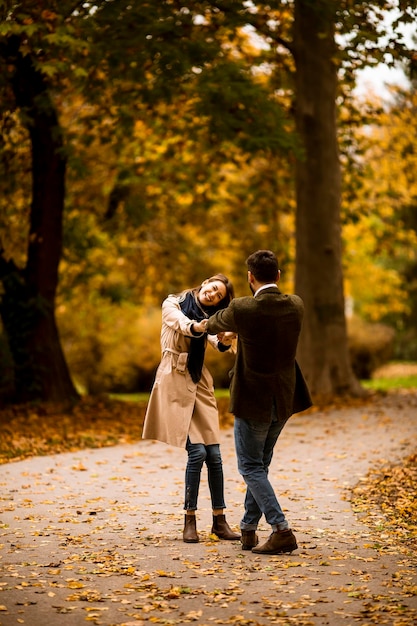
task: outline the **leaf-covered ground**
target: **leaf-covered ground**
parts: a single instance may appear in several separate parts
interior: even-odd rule
[[[146,403],[135,404],[111,399],[106,396],[101,397],[83,397],[79,403],[70,410],[65,411],[51,405],[16,405],[0,410],[0,464],[35,456],[40,456],[70,451],[102,447],[141,440],[141,436]]]
[[[194,622],[201,625],[232,624],[239,626],[350,626],[361,625],[414,626],[417,620],[416,541],[416,457],[411,437],[417,422],[417,395],[401,394],[364,403],[315,409],[291,420],[281,441],[273,474],[296,529],[300,549],[292,555],[261,557],[240,550],[234,542],[219,542],[210,533],[210,508],[199,512],[200,544],[189,546],[181,541],[184,452],[140,440],[145,406],[110,400],[85,398],[70,414],[44,407],[19,407],[1,412],[0,523],[0,624],[40,626],[46,621],[78,626],[86,621],[105,626],[181,625]],[[236,471],[227,400],[219,402],[225,437],[222,447],[227,480],[230,521],[235,525],[240,516],[244,489]],[[261,529],[262,539],[268,535],[265,523]],[[52,459],[46,455],[69,451]],[[116,448],[113,444],[134,444]]]
[[[40,456],[92,448],[97,448],[138,441],[141,439],[146,403],[133,403],[114,400],[104,395],[103,397],[83,397],[80,403],[70,411],[63,412],[53,406],[43,405],[16,405],[0,411],[0,464],[24,459],[33,456]],[[399,533],[398,528],[407,529],[415,543],[417,534],[417,499],[416,495],[417,475],[417,454],[412,454],[400,466],[390,465],[372,470],[367,478],[356,487],[353,494],[353,499],[357,512],[367,516],[367,522],[372,523],[374,510],[381,511],[384,515],[384,526],[387,532]],[[228,398],[220,398],[218,402],[221,426],[226,429],[232,425],[233,417],[227,412]],[[352,405],[360,403],[369,404],[373,399],[351,400]],[[326,409],[340,407],[340,401],[333,406]]]
[[[41,456],[70,451],[104,447],[124,443],[131,443],[140,440],[146,408],[146,402],[135,403],[115,400],[105,395],[97,397],[84,396],[71,410],[63,410],[58,407],[46,404],[30,405],[17,405],[0,409],[0,464],[35,456]],[[220,424],[223,429],[233,425],[233,417],[227,410],[229,402],[228,398],[219,398],[217,402],[219,410]],[[365,400],[351,400],[352,406],[365,402]],[[328,409],[340,407],[342,402],[338,401]]]
[[[354,509],[367,524],[384,533],[390,535],[392,541],[405,542],[417,552],[417,454],[412,454],[403,460],[401,465],[390,465],[374,468],[367,475],[354,489],[352,499]]]

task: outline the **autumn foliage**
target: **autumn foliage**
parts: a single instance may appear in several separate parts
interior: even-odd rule
[[[353,95],[357,69],[388,59],[413,64],[413,57],[401,35],[402,27],[414,21],[417,8],[404,2],[391,26],[392,36],[384,38],[384,14],[390,3],[314,3],[298,0],[293,3],[236,2],[212,3],[161,1],[157,3],[100,0],[78,4],[63,2],[4,2],[0,10],[0,274],[1,286],[0,397],[3,402],[76,400],[79,392],[148,389],[158,360],[156,318],[162,299],[219,271],[231,276],[238,296],[247,294],[244,258],[255,249],[268,246],[278,254],[282,268],[281,290],[300,293],[307,309],[298,353],[313,392],[362,394],[349,358],[345,316],[351,310],[366,323],[388,325],[393,333],[393,349],[397,358],[416,359],[416,288],[415,157],[412,144],[416,120],[414,84],[385,107],[376,101],[359,102]],[[355,355],[369,349],[369,336]],[[227,373],[216,364],[220,381]]]

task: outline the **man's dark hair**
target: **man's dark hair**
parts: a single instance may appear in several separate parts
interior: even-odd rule
[[[248,269],[254,276],[257,281],[263,283],[276,282],[279,270],[279,264],[277,258],[273,252],[269,250],[258,250],[250,255],[247,259],[246,262]]]

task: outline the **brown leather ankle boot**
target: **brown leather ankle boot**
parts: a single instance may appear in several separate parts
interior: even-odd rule
[[[241,539],[242,545],[242,550],[250,550],[256,546],[259,542],[259,540],[258,536],[255,531],[256,530],[242,530],[242,535]]]
[[[199,538],[196,529],[196,516],[194,515],[185,514],[184,519],[183,541],[187,543],[195,543],[199,542]]]
[[[252,548],[252,553],[261,554],[272,555],[290,552],[297,549],[297,544],[296,539],[291,529],[279,530],[273,532],[265,543],[259,546]]]
[[[224,514],[220,514],[218,515],[213,515],[213,523],[211,533],[217,535],[218,538],[226,540],[240,540],[240,535],[232,531],[227,522]]]

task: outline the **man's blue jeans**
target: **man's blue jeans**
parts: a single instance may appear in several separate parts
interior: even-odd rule
[[[208,481],[212,504],[212,509],[223,509],[226,507],[224,499],[224,481],[221,452],[219,444],[206,445],[202,444],[192,444],[188,437],[186,449],[188,453],[188,458],[185,476],[185,497],[184,510],[197,510],[197,504],[201,474],[203,464],[206,463],[208,472]]]
[[[241,530],[256,530],[263,513],[267,521],[274,529],[283,530],[290,528],[268,477],[268,473],[273,454],[274,447],[279,435],[287,420],[279,421],[273,411],[271,422],[266,423],[243,419],[235,417],[234,427],[235,445],[239,471],[245,481],[247,488],[244,505],[245,511],[240,524]]]

